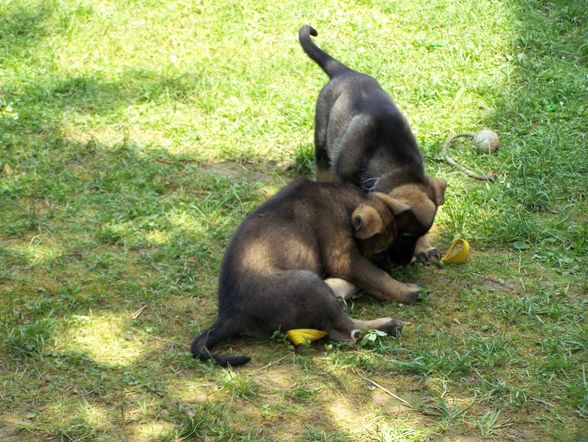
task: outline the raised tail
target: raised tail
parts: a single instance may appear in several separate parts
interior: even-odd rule
[[[349,71],[350,69],[332,57],[317,46],[312,40],[310,36],[317,36],[318,34],[316,30],[309,25],[304,25],[299,32],[299,41],[306,54],[322,68],[325,73],[331,78],[340,73],[345,71]]]
[[[204,361],[211,358],[218,364],[226,367],[233,366],[231,367],[242,365],[250,361],[251,358],[247,356],[228,356],[212,355],[211,350],[223,340],[229,338],[235,334],[226,321],[221,322],[218,319],[215,324],[199,336],[192,342],[191,349],[194,358]]]

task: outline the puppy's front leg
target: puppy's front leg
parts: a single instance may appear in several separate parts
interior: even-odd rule
[[[378,300],[392,300],[405,303],[412,303],[418,301],[420,294],[420,287],[413,284],[405,284],[395,280],[387,273],[377,267],[359,253],[352,257],[350,270],[351,274],[348,280],[365,290]]]
[[[435,262],[441,259],[441,255],[438,249],[430,244],[428,241],[427,235],[423,235],[418,239],[415,247],[414,256],[417,261],[424,262],[422,261]]]

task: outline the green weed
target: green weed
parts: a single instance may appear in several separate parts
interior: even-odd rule
[[[479,430],[480,434],[483,438],[490,438],[496,435],[499,425],[497,422],[500,415],[500,410],[493,410],[488,412],[480,418],[478,425]]]
[[[240,398],[251,398],[255,396],[259,389],[258,385],[244,374],[235,372],[231,370],[224,370],[220,376],[220,382],[221,388],[226,389],[233,395]]]
[[[15,326],[7,329],[7,333],[4,339],[4,345],[7,352],[14,356],[26,357],[27,356],[38,356],[42,355],[46,347],[50,343],[53,338],[53,330],[55,323],[54,318],[44,318],[33,322]]]

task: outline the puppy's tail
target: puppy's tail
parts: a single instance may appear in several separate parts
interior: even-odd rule
[[[342,72],[349,71],[350,69],[332,57],[317,46],[315,45],[310,36],[317,36],[318,34],[316,30],[309,25],[304,25],[299,32],[299,41],[306,54],[322,68],[327,75],[331,78]]]
[[[233,366],[231,367],[242,365],[250,361],[250,357],[246,356],[221,356],[212,354],[211,350],[223,340],[233,336],[235,333],[228,322],[218,319],[215,324],[194,340],[191,346],[191,351],[194,358],[204,361],[211,358],[218,364],[226,367]]]

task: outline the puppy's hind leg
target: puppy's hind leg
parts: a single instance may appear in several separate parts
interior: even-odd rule
[[[372,320],[356,320],[343,313],[333,323],[332,328],[326,330],[329,334],[329,339],[337,341],[348,341],[355,342],[361,335],[361,330],[370,329],[374,329],[386,332],[387,334],[395,337],[399,336],[403,327],[403,322],[399,319],[390,317],[384,318],[379,318]]]
[[[327,130],[328,126],[330,105],[329,104],[331,93],[328,89],[324,89],[320,94],[317,103],[315,113],[315,154],[317,181],[322,182],[336,182],[337,178],[331,168],[331,163],[327,143]]]
[[[281,291],[285,291],[289,293],[286,304],[280,306],[279,310],[288,311],[288,315],[281,318],[280,324],[283,329],[287,330],[295,328],[313,328],[327,332],[330,340],[354,342],[357,338],[360,329],[377,329],[394,336],[399,334],[404,324],[397,318],[381,318],[369,321],[355,320],[346,314],[344,306],[339,300],[335,293],[327,283],[321,280],[319,276],[311,272],[305,271],[286,272],[287,276],[283,284],[279,286]],[[336,281],[349,288],[354,286],[345,282],[331,277],[330,284]],[[276,319],[277,313],[272,319]]]
[[[324,282],[329,286],[336,296],[344,301],[351,299],[356,299],[361,297],[360,290],[357,286],[343,279],[337,278],[327,278]]]
[[[348,316],[346,313],[335,310],[331,314],[331,327],[326,327],[331,340],[340,341],[350,341],[355,342],[360,336],[360,330],[371,329],[375,329],[383,331],[392,336],[399,336],[403,326],[403,322],[396,318],[380,318],[372,320],[356,320]],[[342,279],[336,278],[328,278],[325,282],[332,290],[336,297],[343,300],[352,299],[358,297],[360,290],[357,286]]]

